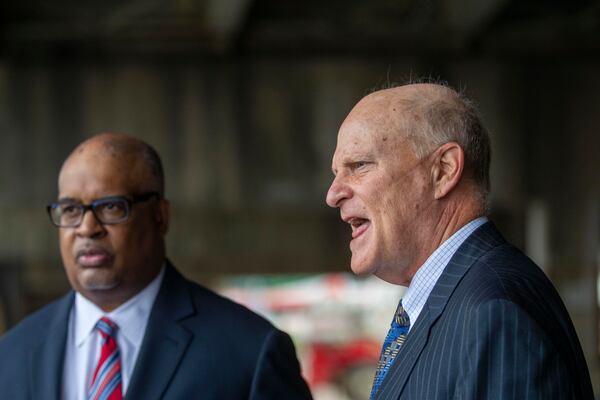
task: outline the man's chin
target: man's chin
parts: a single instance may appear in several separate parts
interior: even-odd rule
[[[106,291],[114,289],[119,285],[115,282],[93,282],[89,283],[85,282],[82,286],[85,290],[91,292]]]
[[[367,276],[373,274],[375,270],[371,263],[367,262],[364,260],[359,259],[353,255],[351,261],[351,269],[354,274],[358,276]]]
[[[102,273],[108,271],[89,270],[85,270],[80,273],[79,280],[79,285],[86,291],[92,292],[97,291],[107,291],[115,288],[118,286],[118,282],[116,278],[112,276],[105,276],[108,274]]]

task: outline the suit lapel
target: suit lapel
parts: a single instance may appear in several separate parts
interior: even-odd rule
[[[31,366],[30,389],[31,387],[32,398],[37,399],[59,400],[61,391],[62,380],[69,316],[75,294],[73,292],[62,298],[56,306],[58,311],[48,327],[41,328],[47,330],[44,340],[31,349],[29,362]]]
[[[438,319],[459,282],[473,263],[483,254],[493,247],[506,242],[492,223],[488,222],[483,225],[473,232],[458,249],[445,268],[429,296],[421,314],[407,337],[405,342],[382,383],[376,398],[380,400],[398,399],[409,377],[429,338],[431,329]]]
[[[382,383],[376,397],[377,400],[388,399],[396,399],[401,391],[417,360],[420,356],[428,340],[431,326],[429,311],[425,306],[415,325],[411,330],[407,338],[395,360]]]
[[[152,310],[138,357],[126,395],[126,399],[158,399],[162,397],[176,370],[192,338],[193,334],[180,324],[181,320],[195,313],[186,281],[171,265],[167,264],[164,279]]]

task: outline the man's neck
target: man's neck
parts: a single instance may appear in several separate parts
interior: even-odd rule
[[[440,213],[436,217],[436,221],[431,225],[434,227],[431,236],[432,249],[430,254],[455,233],[468,223],[473,220],[484,215],[484,209],[480,202],[471,196],[462,196],[448,201],[444,206]]]
[[[466,199],[462,202],[454,201],[448,201],[439,212],[431,214],[429,222],[422,225],[426,227],[430,227],[430,229],[421,231],[421,235],[419,241],[421,245],[419,253],[415,255],[409,275],[409,279],[401,285],[408,286],[414,276],[426,260],[448,239],[464,226],[475,219],[484,215],[483,207],[478,206],[477,202]]]

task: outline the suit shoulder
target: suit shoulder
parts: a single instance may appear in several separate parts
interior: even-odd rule
[[[568,314],[560,296],[550,280],[538,266],[518,249],[506,243],[493,248],[481,255],[470,267],[456,289],[456,297],[461,299],[464,305],[470,307],[477,307],[490,301],[499,300],[505,300],[513,303],[521,308],[535,319],[542,321],[555,318],[564,319]]]
[[[3,335],[0,339],[0,354],[7,352],[13,351],[24,346],[29,346],[46,338],[46,328],[55,322],[57,317],[62,314],[68,315],[69,304],[72,302],[72,292],[62,297],[45,306],[26,317],[15,326]]]
[[[517,248],[509,244],[504,244],[493,249],[482,256],[473,266],[477,274],[483,278],[492,281],[501,286],[503,291],[507,297],[517,296],[524,293],[537,293],[540,291],[553,296],[559,296],[554,286],[539,266]]]
[[[484,254],[470,267],[463,280],[457,289],[463,302],[471,307],[486,307],[497,301],[507,302],[520,309],[546,330],[558,332],[574,332],[568,313],[556,289],[550,280],[540,268],[522,252],[510,244],[505,244],[494,248]]]
[[[234,321],[239,330],[241,328],[250,329],[255,332],[261,332],[265,333],[276,328],[266,318],[238,303],[219,294],[208,288],[188,280],[188,283],[193,302],[196,308],[201,314],[210,316],[221,321]]]

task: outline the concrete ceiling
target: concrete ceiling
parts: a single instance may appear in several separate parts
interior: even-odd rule
[[[277,0],[53,0],[4,1],[0,8],[0,55],[52,54],[60,51],[78,54],[177,54],[226,55],[263,53],[292,54],[322,53],[331,54],[464,54],[479,52],[528,54],[573,53],[595,56],[600,49],[600,0],[327,0],[282,1]]]

